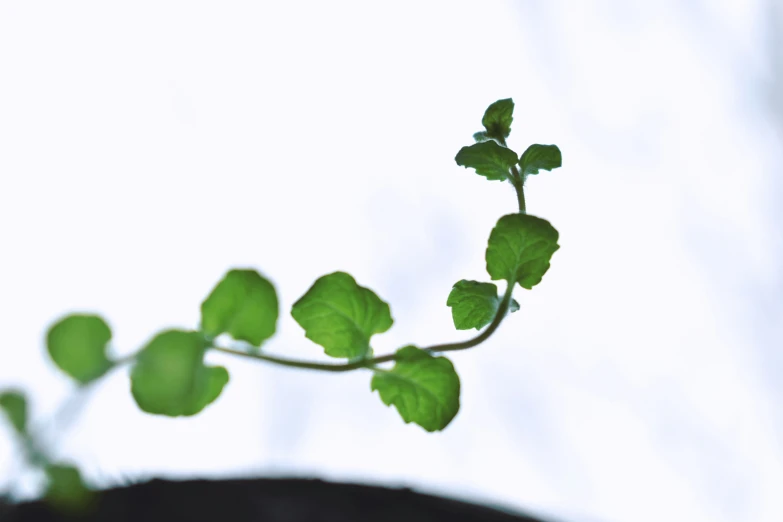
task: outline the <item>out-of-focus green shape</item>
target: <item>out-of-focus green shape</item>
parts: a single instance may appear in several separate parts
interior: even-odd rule
[[[393,321],[388,304],[379,298],[372,290],[358,285],[352,276],[343,272],[336,272],[320,277],[305,294],[293,305],[291,313],[294,318],[305,331],[306,337],[324,348],[326,354],[332,357],[354,359],[368,356],[370,348],[370,339],[372,335],[385,332],[392,326]]]
[[[485,131],[480,131],[473,134],[473,136],[474,140],[478,143],[486,141],[493,139],[489,137]]]
[[[217,398],[229,379],[228,371],[221,366],[212,367],[204,365],[203,359],[208,344],[200,332],[169,330],[160,333],[151,340],[136,357],[135,363],[131,373],[131,392],[139,408],[147,413],[171,416],[189,416],[198,413]]]
[[[21,435],[26,435],[27,431],[27,404],[25,396],[22,392],[15,390],[7,390],[0,393],[0,408],[4,411],[15,430]]]
[[[382,400],[387,406],[393,404],[406,423],[414,422],[429,432],[443,430],[456,415],[459,410],[460,384],[459,377],[450,361],[444,357],[436,357],[414,346],[406,346],[397,351],[395,358],[395,366],[390,370],[378,370],[371,380],[371,390],[377,390]]]
[[[523,288],[530,289],[539,283],[549,267],[551,257],[558,248],[558,233],[548,221],[531,215],[516,213],[502,216],[491,232],[486,253],[487,270],[493,280],[507,280],[510,284],[519,283]]]
[[[561,152],[556,145],[547,145],[533,144],[523,153],[519,161],[520,168],[523,176],[531,174],[537,174],[540,169],[551,171],[551,169],[562,167],[562,157]]]
[[[201,305],[202,318],[201,327],[205,334],[213,337],[225,333],[230,334],[234,339],[245,341],[257,347],[274,334],[279,313],[278,299],[273,285],[256,271],[248,269],[233,269],[227,273]]]
[[[511,98],[499,100],[491,104],[487,109],[482,119],[482,123],[486,130],[486,135],[491,138],[503,140],[509,136],[513,119],[514,101]]]
[[[446,303],[452,310],[453,321],[456,329],[463,330],[474,328],[478,330],[490,323],[494,318],[502,299],[497,292],[497,285],[489,283],[465,280],[460,280],[453,286]],[[507,312],[511,313],[519,310],[519,304],[513,298]]]
[[[508,178],[510,168],[517,163],[518,159],[516,153],[509,149],[500,145],[492,140],[477,143],[461,148],[455,158],[456,163],[461,166],[475,169],[476,173],[485,177],[490,180],[504,180]]]
[[[102,376],[112,367],[112,362],[106,357],[106,349],[112,335],[109,327],[101,317],[94,315],[73,314],[65,317],[53,325],[47,333],[47,346],[48,352],[55,364],[64,372],[81,384],[86,384]]]
[[[94,493],[84,483],[78,469],[74,466],[58,464],[52,464],[45,467],[45,472],[48,482],[45,497],[46,501],[58,509],[75,516],[85,515],[93,507]]]

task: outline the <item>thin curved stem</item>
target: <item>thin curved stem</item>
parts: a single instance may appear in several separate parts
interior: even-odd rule
[[[343,364],[319,363],[285,358],[259,353],[255,353],[213,345],[211,349],[227,354],[265,361],[284,366],[305,369],[333,372],[345,372],[363,368],[378,371],[374,366],[378,364],[394,361],[396,354],[390,354]],[[509,283],[493,320],[485,330],[472,339],[462,342],[441,344],[423,348],[423,350],[432,353],[463,350],[474,347],[489,338],[496,330],[507,313],[514,287],[514,283]]]
[[[260,353],[253,353],[235,349],[216,346],[210,348],[220,352],[261,360],[279,365],[303,369],[307,369],[334,372],[343,372],[350,371],[362,368],[372,369],[374,365],[394,360],[395,355],[393,354],[352,362],[339,364],[310,362],[306,361],[279,357]]]

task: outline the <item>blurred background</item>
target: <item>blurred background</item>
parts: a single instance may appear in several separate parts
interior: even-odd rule
[[[248,2],[235,1],[27,2],[0,2],[0,386],[18,386],[30,393],[33,417],[61,458],[78,462],[90,484],[104,486],[151,477],[306,476],[409,487],[576,521],[766,522],[783,520],[783,210],[783,5],[777,0],[542,1]],[[508,96],[517,103],[509,146],[520,153],[531,143],[558,144],[564,167],[528,179],[528,212],[546,218],[559,230],[561,247],[541,285],[514,293],[521,307],[487,344],[451,357],[462,377],[462,410],[445,432],[432,434],[403,421],[370,390],[368,372],[326,376],[209,354],[208,361],[228,366],[232,379],[218,400],[197,417],[173,419],[141,414],[130,396],[126,369],[80,394],[46,357],[42,339],[49,324],[68,312],[97,312],[114,328],[113,354],[131,354],[162,327],[197,327],[200,303],[229,268],[255,267],[276,284],[283,313],[269,352],[323,360],[321,348],[309,342],[287,312],[318,276],[342,269],[390,303],[396,325],[373,342],[376,353],[387,353],[408,342],[423,345],[471,337],[454,329],[445,297],[459,278],[486,280],[483,249],[497,218],[517,209],[511,184],[487,181],[452,160],[460,147],[471,143],[487,104]],[[8,428],[0,430],[0,487],[23,497],[38,495],[41,478],[23,468]]]

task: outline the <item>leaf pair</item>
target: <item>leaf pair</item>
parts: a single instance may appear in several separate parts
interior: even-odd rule
[[[157,334],[137,355],[131,374],[131,392],[138,406],[145,412],[170,416],[188,416],[197,414],[219,397],[229,380],[228,370],[221,366],[208,366],[204,364],[204,356],[214,338],[222,334],[230,334],[234,339],[247,342],[257,350],[268,339],[274,335],[279,314],[279,305],[275,287],[255,270],[245,269],[232,269],[224,276],[201,305],[201,331],[169,330]]]
[[[388,305],[370,290],[358,285],[351,275],[343,272],[336,272],[319,278],[304,295],[293,305],[291,314],[304,330],[306,337],[323,347],[326,354],[332,357],[354,359],[366,357],[370,350],[369,342],[372,335],[387,331],[393,322]],[[203,303],[201,329],[207,336],[212,338],[225,333],[237,340],[245,341],[257,348],[275,333],[279,313],[277,296],[273,285],[254,270],[241,270],[235,269],[228,272]]]
[[[205,366],[202,360],[208,344],[203,334],[194,331],[170,330],[159,333],[136,355],[131,373],[131,392],[139,407],[146,412],[174,416],[195,414],[217,398],[228,379],[226,368]],[[47,335],[47,349],[52,359],[59,368],[81,385],[85,385],[101,377],[115,365],[106,354],[112,331],[100,316],[73,313],[52,325]]]
[[[354,360],[371,356],[370,338],[375,334],[387,331],[393,323],[388,304],[379,298],[372,290],[359,286],[348,273],[336,272],[319,278],[302,298],[295,303],[292,309],[292,316],[305,329],[306,337],[324,347],[326,355]],[[371,382],[371,391],[377,391],[385,405],[394,405],[405,422],[414,422],[428,431],[443,430],[459,411],[459,378],[451,362],[444,357],[436,357],[414,346],[407,346],[395,352],[395,366],[390,370],[373,367],[374,375]]]
[[[558,233],[548,221],[531,215],[515,213],[501,217],[491,232],[486,252],[486,262],[487,270],[492,280],[505,280],[510,285],[518,284],[524,288],[530,289],[541,281],[544,274],[548,271],[553,253],[558,250]],[[474,328],[481,329],[494,319],[498,311],[501,301],[495,284],[473,281],[461,280],[454,285],[445,304],[452,308],[452,315],[455,327],[461,330]],[[513,298],[509,304],[508,313],[517,311],[520,305]]]
[[[373,390],[378,390],[385,404],[394,404],[405,422],[415,422],[428,431],[440,430],[446,427],[459,410],[460,382],[451,362],[444,357],[434,357],[427,352],[409,345],[396,353],[396,366],[390,372],[378,371],[373,378],[371,386]],[[510,214],[501,218],[490,235],[486,254],[487,270],[493,280],[504,279],[511,285],[519,284],[528,290],[539,283],[549,267],[552,254],[558,249],[558,233],[547,220],[524,214]],[[482,328],[491,322],[498,312],[501,301],[495,284],[461,280],[455,284],[447,300],[447,305],[451,307],[456,329]],[[509,305],[509,313],[519,309],[518,303],[512,299]]]
[[[160,332],[141,349],[134,359],[131,374],[131,392],[138,406],[145,412],[170,416],[195,415],[218,397],[229,380],[228,372],[224,367],[204,365],[204,356],[212,338],[225,332],[256,347],[274,334],[278,315],[278,302],[274,287],[254,270],[230,270],[202,305],[202,331],[170,330]],[[82,386],[101,377],[115,365],[106,354],[112,335],[110,328],[102,318],[94,315],[72,314],[55,323],[49,330],[47,336],[47,349],[52,359],[59,368]]]
[[[510,135],[514,106],[513,100],[509,98],[497,101],[488,107],[481,121],[486,130],[474,134],[475,144],[461,148],[454,159],[459,166],[475,169],[476,173],[490,180],[505,180],[512,176],[512,169],[518,166],[523,182],[527,175],[536,174],[541,170],[551,170],[562,166],[562,156],[558,146],[534,144],[527,148],[521,157],[505,146],[505,139]]]
[[[519,159],[514,151],[493,141],[484,141],[460,149],[455,158],[456,163],[461,166],[475,169],[476,173],[490,180],[505,180],[510,177],[511,169],[518,164],[523,177],[532,174],[536,174],[541,170],[550,170],[562,166],[562,157],[559,148],[555,145],[543,145],[537,144],[531,145]]]

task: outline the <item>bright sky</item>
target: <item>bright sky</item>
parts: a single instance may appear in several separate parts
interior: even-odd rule
[[[522,306],[485,345],[452,357],[462,379],[462,409],[450,427],[435,435],[404,423],[369,390],[369,374],[321,375],[211,355],[208,360],[228,366],[232,379],[219,400],[194,419],[169,419],[141,414],[130,397],[126,370],[101,381],[68,431],[56,439],[58,455],[76,461],[96,485],[149,476],[306,475],[400,485],[584,521],[769,522],[783,520],[783,391],[774,369],[783,370],[779,216],[774,214],[781,154],[763,90],[770,80],[765,3],[756,1],[341,2],[2,2],[0,6],[0,322],[5,325],[0,358],[0,386],[21,386],[31,395],[34,421],[44,424],[74,389],[44,356],[43,334],[50,323],[70,311],[100,312],[113,327],[115,354],[132,353],[162,327],[197,327],[200,302],[230,267],[254,267],[275,282],[284,312],[269,351],[297,357],[323,358],[287,312],[318,276],[342,269],[390,303],[396,325],[373,342],[377,354],[405,345],[460,340],[471,335],[454,331],[445,297],[458,279],[486,280],[484,252],[489,231],[500,216],[516,210],[512,186],[485,180],[453,163],[458,148],[470,143],[488,103],[513,96],[517,110],[509,146],[520,152],[531,143],[557,143],[563,152],[563,168],[528,181],[528,212],[549,219],[560,232],[560,248],[541,286],[514,294]],[[20,471],[8,429],[0,431],[0,488]],[[18,492],[35,494],[36,477],[26,474]]]

